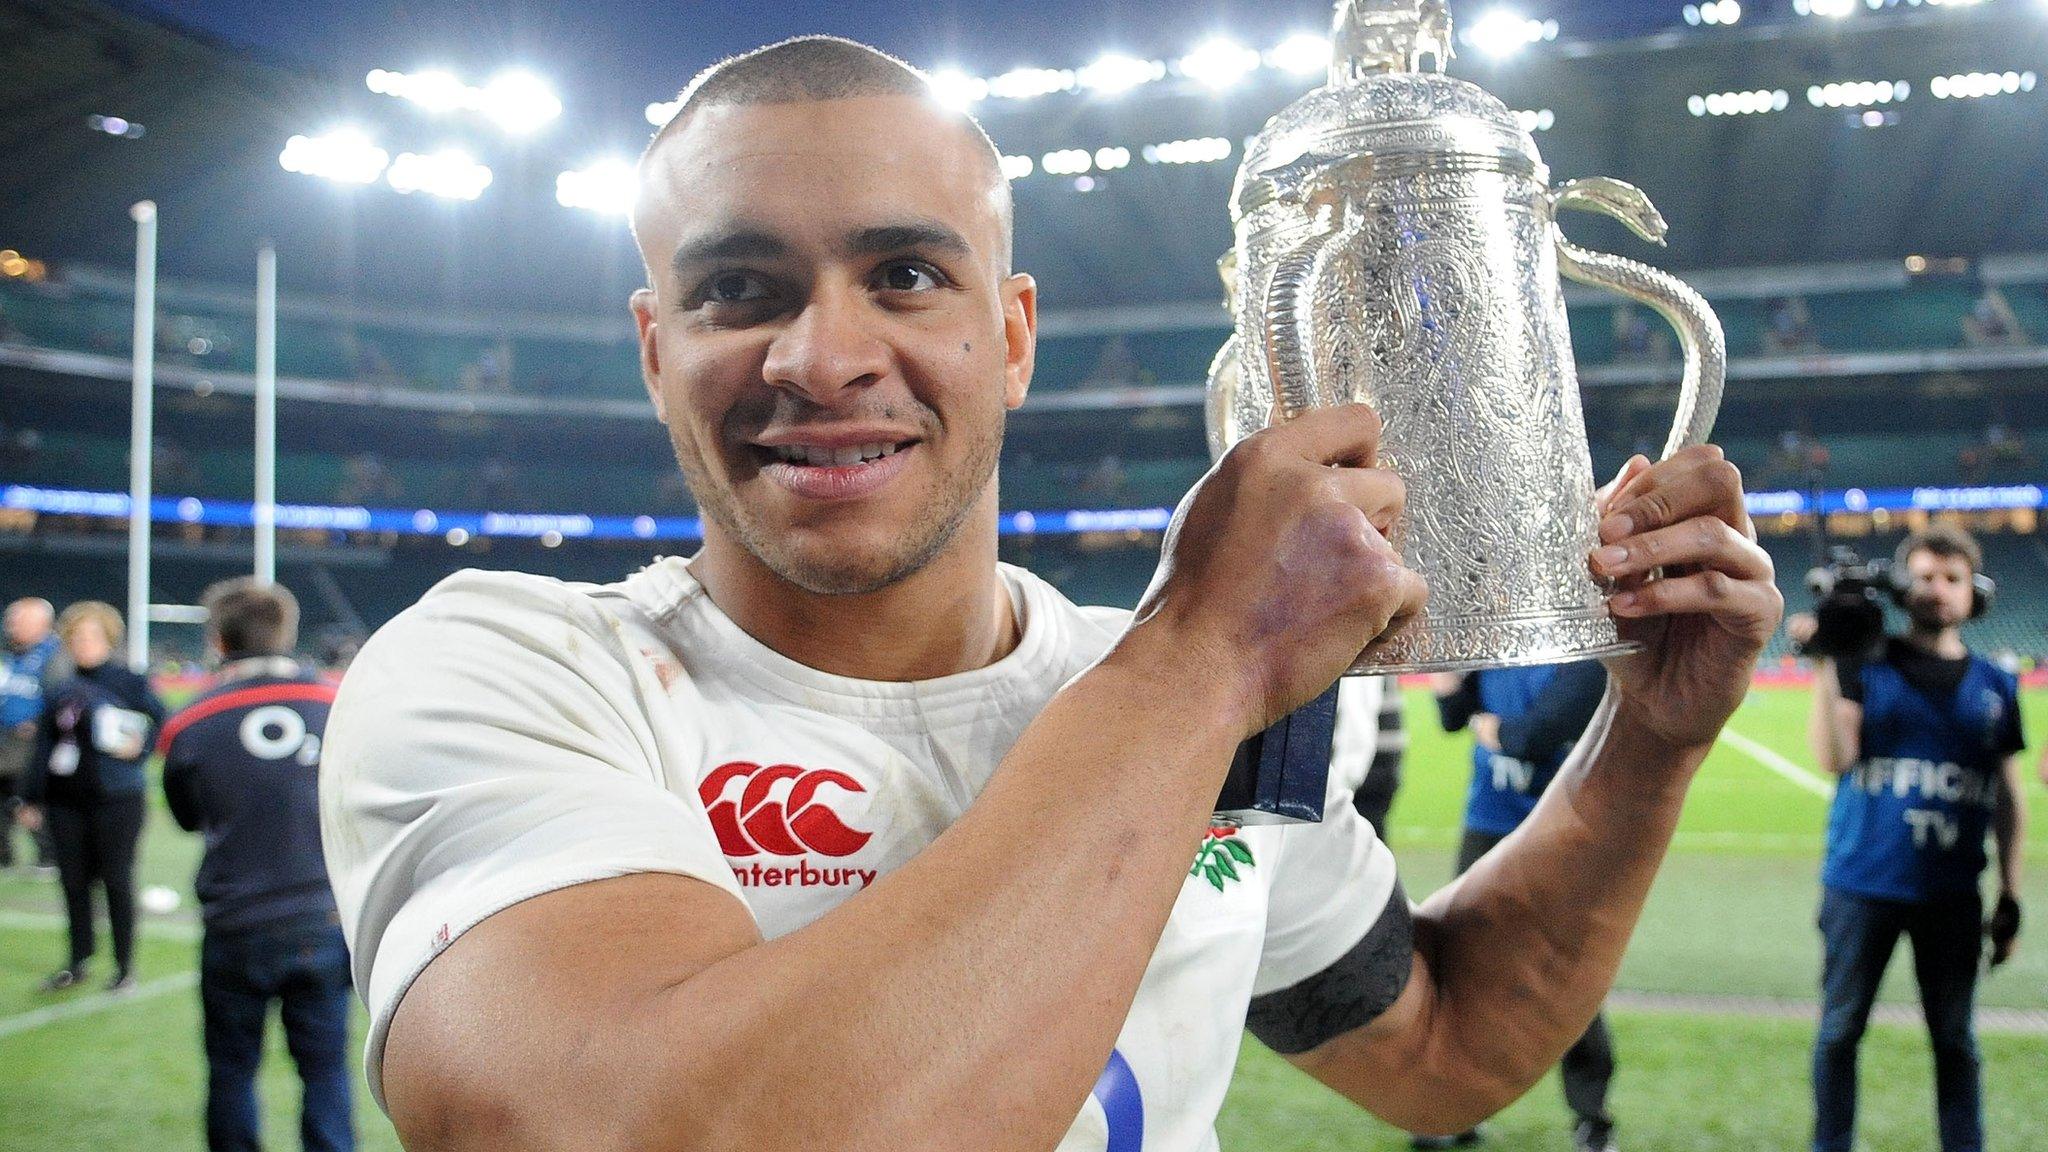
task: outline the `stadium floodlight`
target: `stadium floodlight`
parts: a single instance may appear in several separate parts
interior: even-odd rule
[[[441,69],[432,69],[410,74],[376,68],[366,75],[366,85],[371,91],[400,98],[433,112],[445,112],[474,106],[474,91],[449,72]]]
[[[345,128],[312,137],[297,134],[289,138],[279,157],[279,163],[287,171],[319,177],[341,183],[362,185],[374,182],[384,173],[389,162],[389,153],[375,145],[359,130]]]
[[[1034,162],[1029,155],[1007,155],[1000,156],[1000,164],[1003,175],[1010,180],[1015,180],[1030,176],[1036,168]]]
[[[1029,99],[1058,92],[1071,91],[1075,84],[1075,74],[1072,70],[1020,67],[993,78],[987,82],[988,95],[1004,99]]]
[[[650,103],[645,108],[644,115],[649,124],[658,128],[666,125],[681,108],[681,99]]]
[[[2038,75],[2031,70],[2023,72],[2009,71],[2001,73],[1982,72],[1933,77],[1929,90],[1938,99],[1972,99],[2032,92],[2038,84]]]
[[[446,199],[475,200],[492,181],[492,171],[458,149],[446,148],[430,154],[401,153],[392,162],[384,178],[393,189],[404,194],[419,192]]]
[[[1260,66],[1260,57],[1257,52],[1225,37],[1216,37],[1204,42],[1177,62],[1177,69],[1183,75],[1213,89],[1224,89],[1234,85]]]
[[[1504,8],[1496,8],[1482,15],[1464,34],[1465,41],[1483,55],[1496,59],[1506,58],[1535,43],[1555,40],[1560,28],[1555,20],[1536,20]]]
[[[1103,171],[1111,171],[1128,167],[1131,157],[1129,149],[1119,146],[1097,148],[1093,154],[1094,168]]]
[[[1809,86],[1806,97],[1812,106],[1832,108],[1855,108],[1904,102],[1911,96],[1910,82],[1901,81],[1848,81]]]
[[[561,172],[556,180],[556,200],[565,207],[579,208],[612,215],[629,216],[637,199],[638,181],[634,165],[629,161],[614,158],[596,162],[581,169]]]
[[[929,73],[928,80],[935,99],[944,106],[964,111],[990,95],[990,82],[969,74],[958,68],[948,67]]]
[[[1798,15],[1840,19],[1851,15],[1856,9],[1856,0],[1793,0],[1793,9]]]
[[[1307,33],[1291,35],[1264,56],[1267,64],[1282,71],[1297,75],[1316,75],[1326,72],[1330,63],[1332,49],[1329,40],[1324,36]]]
[[[1166,66],[1162,61],[1140,59],[1116,53],[1106,53],[1078,72],[1076,78],[1081,87],[1107,94],[1114,94],[1161,79],[1166,74]]]
[[[1093,165],[1092,155],[1088,150],[1079,148],[1059,150],[1047,153],[1040,158],[1040,166],[1048,175],[1074,175],[1087,173]]]
[[[1743,11],[1737,0],[1712,0],[1706,3],[1685,5],[1682,14],[1687,24],[1695,26],[1730,26],[1739,22]]]
[[[371,91],[404,99],[432,112],[468,111],[483,115],[508,131],[521,134],[533,131],[556,119],[563,110],[559,99],[547,83],[529,72],[514,69],[497,74],[482,88],[469,86],[448,70],[434,69],[409,74],[377,68],[366,75],[366,85]]]
[[[1179,165],[1220,161],[1229,157],[1233,147],[1229,139],[1218,137],[1179,140],[1144,146],[1140,153],[1147,163]]]
[[[1782,89],[1761,89],[1689,96],[1687,103],[1688,110],[1696,117],[1717,116],[1754,115],[1784,111],[1790,104],[1789,92]]]
[[[1516,110],[1514,114],[1523,131],[1532,133],[1548,131],[1555,126],[1555,116],[1552,110],[1545,108],[1533,110]]]
[[[540,129],[560,116],[563,106],[551,86],[534,74],[521,70],[509,70],[493,76],[478,94],[478,111],[507,131],[516,134],[528,134]]]

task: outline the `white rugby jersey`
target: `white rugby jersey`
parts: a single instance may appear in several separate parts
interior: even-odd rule
[[[373,637],[348,671],[328,725],[321,784],[323,840],[360,991],[373,1017],[365,1059],[380,1104],[382,1047],[392,1015],[410,983],[439,951],[483,918],[524,899],[581,882],[647,871],[692,875],[741,899],[768,939],[800,929],[927,847],[970,804],[1018,737],[1058,689],[1097,659],[1124,629],[1128,612],[1076,606],[1025,570],[1000,569],[1023,633],[1015,650],[989,667],[916,684],[861,681],[814,671],[757,642],[716,607],[681,559],[665,559],[612,586],[578,585],[527,575],[467,571],[447,579]],[[1250,997],[1292,985],[1337,961],[1370,929],[1395,887],[1394,860],[1347,804],[1320,826],[1213,829],[1200,847],[1101,1080],[1059,1152],[1198,1152],[1216,1147],[1213,1125],[1232,1073]]]

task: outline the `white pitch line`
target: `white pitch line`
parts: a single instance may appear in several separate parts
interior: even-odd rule
[[[197,982],[197,973],[187,971],[145,983],[127,992],[105,992],[89,995],[0,1020],[0,1040],[50,1024],[134,1003],[193,988]]]
[[[139,915],[136,926],[138,935],[191,942],[199,941],[201,933],[200,925],[191,921],[159,919]],[[29,930],[46,929],[60,931],[65,928],[66,922],[62,914],[0,909],[0,929],[20,929]]]
[[[1764,767],[1805,791],[1823,798],[1832,797],[1833,789],[1827,781],[1772,749],[1725,726],[1718,738],[1751,757]]]

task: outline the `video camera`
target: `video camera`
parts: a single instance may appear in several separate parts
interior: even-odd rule
[[[1880,559],[1866,560],[1851,548],[1836,546],[1829,549],[1827,562],[1808,571],[1806,585],[1815,597],[1815,632],[1799,649],[1800,655],[1843,660],[1860,658],[1871,652],[1884,637],[1884,601],[1894,595],[1890,560]]]

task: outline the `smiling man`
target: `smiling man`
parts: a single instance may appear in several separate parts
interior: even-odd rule
[[[859,44],[808,37],[725,62],[700,77],[646,155],[636,228],[650,282],[633,300],[648,390],[706,520],[704,548],[603,587],[479,572],[449,579],[365,646],[337,700],[322,771],[324,841],[373,1027],[367,1053],[371,1085],[411,1149],[1208,1150],[1244,1026],[1343,1093],[1413,1131],[1458,1132],[1524,1091],[1584,1029],[1608,988],[1696,767],[1742,692],[1780,607],[1731,467],[1712,449],[1629,467],[1609,491],[1598,570],[1621,581],[1613,608],[1645,651],[1620,663],[1594,728],[1523,828],[1452,887],[1412,910],[1371,827],[1346,807],[1319,826],[1239,829],[1211,822],[1214,801],[1236,744],[1321,692],[1357,654],[1420,607],[1427,592],[1380,535],[1403,508],[1399,478],[1373,464],[1379,424],[1363,407],[1317,411],[1240,443],[1184,500],[1138,611],[1077,608],[1037,578],[996,561],[996,463],[1005,421],[1030,384],[1036,316],[1034,283],[1010,268],[1010,202],[993,147],[969,119],[935,105],[918,73]]]

